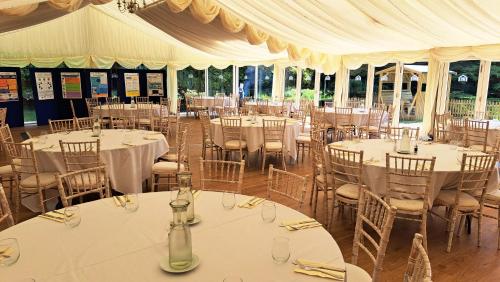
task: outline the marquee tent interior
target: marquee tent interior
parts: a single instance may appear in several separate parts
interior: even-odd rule
[[[180,215],[168,228],[160,227],[155,213],[171,214],[166,198],[171,199],[185,171],[186,185],[197,190],[178,196],[194,203],[206,214],[192,214],[190,232],[212,242],[185,243],[191,254],[185,273],[175,277],[182,281],[222,281],[222,260],[232,256],[231,251],[242,247],[246,255],[228,263],[245,277],[233,281],[263,281],[264,275],[290,281],[313,281],[319,277],[353,281],[401,281],[402,274],[411,281],[431,281],[431,271],[435,281],[500,279],[498,256],[500,249],[500,201],[498,165],[500,135],[500,0],[150,0],[0,0],[0,122],[0,218],[0,277],[23,278],[19,273],[32,273],[43,281],[85,281],[162,280],[164,272],[150,270],[150,259],[162,260],[161,269],[173,273],[176,249],[156,249],[180,227],[186,232],[188,220]],[[86,186],[85,181],[62,180],[63,176],[90,171],[71,170],[63,143],[79,142],[92,136],[90,151],[99,157],[88,181],[100,182],[97,195],[87,203],[87,195],[72,198],[76,185]],[[214,161],[233,168],[233,179],[225,184],[238,186],[235,191],[204,188]],[[461,192],[468,157],[482,159],[481,193]],[[364,243],[372,242],[371,233],[380,235],[373,267],[356,256]],[[33,184],[20,171],[18,152],[29,152],[35,167]],[[24,123],[23,98],[29,88],[35,115],[31,123]],[[279,238],[267,238],[278,233],[287,237],[285,267],[275,255]],[[273,176],[295,178],[291,191],[274,191]],[[420,178],[423,192],[411,192],[414,179],[395,184],[389,180],[392,176]],[[39,75],[50,77],[50,98],[42,97]],[[373,219],[368,204],[386,212],[375,225],[362,223]],[[54,250],[58,270],[45,265],[47,248]],[[28,237],[42,233],[46,242],[38,252]],[[273,264],[266,264],[257,245],[271,248]],[[254,215],[266,222],[269,209],[275,214],[270,225],[255,225]],[[393,155],[402,158],[401,175],[390,166]],[[288,224],[285,217],[308,216],[312,221]],[[45,225],[49,219],[70,227],[62,231]],[[344,150],[351,160],[340,169],[339,156]],[[6,267],[2,264],[20,251],[24,254]],[[204,266],[196,271],[195,247]],[[16,244],[4,247],[6,236],[17,238]],[[472,140],[477,131],[486,132],[480,141]],[[118,264],[128,271],[109,274]],[[228,140],[230,126],[239,130]],[[403,223],[400,214],[415,216]],[[271,198],[272,191],[277,193],[283,202]],[[485,258],[480,272],[475,262]],[[364,225],[373,227],[375,232],[364,232]],[[126,209],[126,214],[117,213],[114,207]],[[408,275],[422,275],[422,279],[409,279]],[[254,265],[257,272],[240,266]],[[463,197],[473,203],[464,207]],[[209,247],[219,247],[220,253],[211,251]],[[123,6],[135,2],[139,8]],[[81,208],[70,214],[72,205]],[[242,245],[231,236],[249,244]]]

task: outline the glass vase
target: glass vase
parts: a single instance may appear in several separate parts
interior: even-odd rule
[[[194,209],[194,198],[191,189],[191,173],[189,172],[183,172],[178,174],[177,173],[177,178],[179,187],[179,191],[177,197],[177,199],[181,200],[185,200],[189,202],[188,203],[186,214],[186,219],[188,223],[194,221],[195,216]]]
[[[189,203],[185,200],[178,199],[171,202],[170,203],[173,213],[173,221],[168,235],[169,243],[169,263],[171,268],[181,270],[190,266],[192,262],[192,251],[191,232],[186,220],[186,211]]]

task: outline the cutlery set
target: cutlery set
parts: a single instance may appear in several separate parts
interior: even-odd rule
[[[315,262],[311,262],[303,260],[296,259],[292,263],[298,267],[298,268],[293,271],[304,274],[309,275],[318,276],[338,281],[345,281],[346,273],[345,269],[333,266]]]
[[[250,209],[255,207],[261,203],[265,201],[265,199],[256,197],[253,197],[247,201],[244,202],[239,204],[238,207],[242,208],[246,208]]]

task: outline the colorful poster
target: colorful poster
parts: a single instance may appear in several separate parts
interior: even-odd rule
[[[61,72],[61,76],[62,94],[64,99],[81,99],[82,97],[81,80],[80,73],[76,72]]]
[[[107,97],[108,95],[108,84],[107,73],[105,72],[90,72],[91,94],[93,98],[102,97]]]
[[[37,89],[38,97],[39,100],[49,100],[54,99],[54,94],[53,85],[52,74],[49,72],[35,72],[35,77]]]
[[[19,97],[18,96],[17,81],[17,77],[16,72],[0,72],[0,102],[18,101]]]
[[[125,87],[126,98],[127,97],[135,97],[140,96],[139,73],[124,73]]]
[[[163,96],[164,92],[163,87],[163,73],[147,73],[147,90],[148,96]]]

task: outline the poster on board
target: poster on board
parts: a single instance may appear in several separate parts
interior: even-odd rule
[[[16,72],[0,72],[0,102],[18,101],[19,99],[18,95],[17,80],[17,76]]]
[[[125,91],[126,97],[135,97],[140,96],[140,92],[139,75],[138,73],[124,73],[125,87]]]
[[[91,97],[95,98],[102,97],[107,97],[108,95],[108,84],[107,73],[105,72],[90,72],[91,95]]]
[[[81,99],[82,97],[81,79],[80,74],[79,72],[61,72],[62,95],[64,99]]]
[[[50,100],[54,99],[54,91],[53,86],[52,73],[50,72],[35,72],[35,79],[37,88],[38,98],[40,100]]]
[[[147,73],[146,78],[147,76],[147,90],[148,96],[163,96],[164,93],[163,88],[163,73]]]

